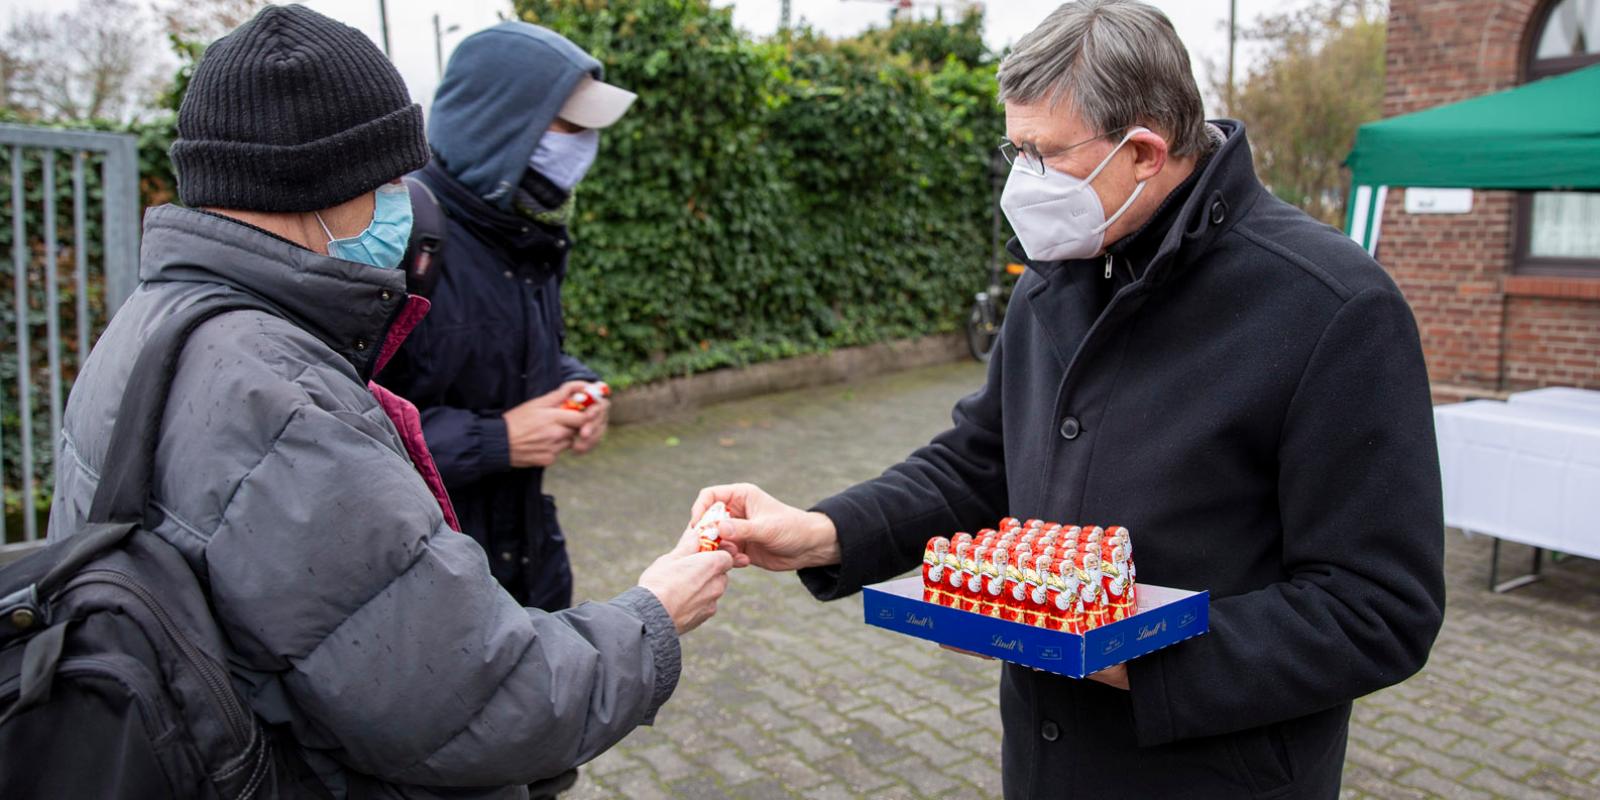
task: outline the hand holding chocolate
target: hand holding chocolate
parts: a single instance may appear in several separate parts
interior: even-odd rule
[[[706,510],[694,527],[698,537],[698,552],[709,552],[719,549],[721,540],[718,528],[718,522],[732,518],[723,502],[716,502]]]
[[[1094,628],[1132,616],[1138,607],[1131,537],[1126,527],[1069,526],[1032,519],[1025,522],[1009,517],[1000,521],[998,529],[985,529],[976,536],[966,533],[930,539],[925,550],[923,569],[924,599],[944,606],[1034,626],[1080,634]]]
[[[585,385],[571,394],[563,403],[562,407],[568,410],[582,412],[611,396],[611,389],[604,381],[596,381]]]

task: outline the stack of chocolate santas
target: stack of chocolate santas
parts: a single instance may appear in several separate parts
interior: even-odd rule
[[[1137,600],[1131,537],[1123,527],[1069,526],[1033,519],[1023,522],[1009,517],[1000,521],[999,528],[930,539],[926,548],[923,568],[925,601],[1002,619],[1077,634],[1136,614]]]

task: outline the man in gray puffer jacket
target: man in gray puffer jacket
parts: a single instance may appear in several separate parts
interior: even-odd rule
[[[270,7],[207,50],[181,107],[173,153],[184,207],[158,206],[145,217],[140,287],[114,317],[74,387],[66,417],[50,533],[55,540],[81,526],[94,493],[128,373],[147,336],[175,311],[210,295],[242,293],[264,301],[279,312],[235,311],[198,327],[182,355],[162,427],[152,494],[161,521],[155,531],[181,551],[200,577],[231,646],[234,681],[265,722],[289,725],[309,765],[337,797],[524,797],[522,785],[555,775],[596,756],[640,724],[648,724],[677,685],[680,634],[710,618],[733,561],[726,552],[697,554],[690,534],[619,597],[553,614],[521,607],[492,579],[483,550],[453,527],[454,516],[422,439],[415,408],[367,381],[426,311],[426,300],[408,297],[399,263],[410,226],[410,200],[395,180],[428,160],[421,117],[394,68],[363,34],[298,6]]]

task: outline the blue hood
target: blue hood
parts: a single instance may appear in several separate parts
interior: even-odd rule
[[[428,117],[428,139],[450,174],[478,196],[503,209],[509,209],[513,189],[520,180],[537,143],[584,74],[602,80],[602,64],[567,39],[547,28],[512,20],[473,34],[460,44],[451,57]]]

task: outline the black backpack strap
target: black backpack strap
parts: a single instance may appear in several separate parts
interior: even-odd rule
[[[174,314],[160,325],[144,344],[130,374],[107,449],[99,484],[86,521],[93,523],[142,523],[148,506],[157,444],[169,392],[183,347],[191,333],[203,322],[229,311],[251,309],[273,314],[278,313],[263,301],[240,293],[208,296]]]
[[[405,266],[408,293],[428,297],[436,284],[443,265],[443,249],[446,238],[446,215],[432,190],[417,177],[408,175],[403,178],[411,198],[413,218],[407,250],[402,262]]]
[[[12,706],[0,715],[0,726],[17,715],[49,700],[57,665],[61,656],[66,635],[73,620],[66,620],[55,624],[32,637],[24,649],[20,668],[18,697]]]

